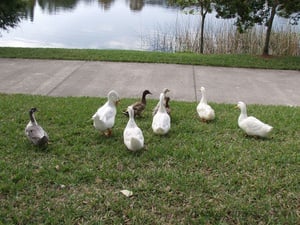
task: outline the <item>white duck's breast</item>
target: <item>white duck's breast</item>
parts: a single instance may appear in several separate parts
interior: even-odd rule
[[[109,107],[108,103],[107,105],[106,103],[105,105],[98,109],[96,113],[92,117],[94,121],[94,127],[99,130],[105,130],[108,128],[112,128],[115,122],[116,111],[115,107]]]
[[[215,115],[215,113],[211,106],[203,103],[199,103],[197,107],[197,110],[199,117],[205,119],[210,120],[214,119]]]

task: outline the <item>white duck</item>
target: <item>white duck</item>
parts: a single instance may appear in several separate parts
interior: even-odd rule
[[[205,88],[203,87],[201,87],[200,90],[202,94],[201,100],[197,106],[197,112],[201,120],[204,122],[213,120],[215,118],[215,114],[214,110],[211,106],[207,104],[206,93]]]
[[[247,135],[252,136],[263,137],[267,137],[271,131],[272,131],[273,127],[269,125],[262,122],[256,118],[252,116],[248,117],[247,114],[246,103],[239,101],[236,107],[240,109],[241,111],[241,113],[238,119],[238,124],[241,129],[246,132]]]
[[[144,137],[142,131],[137,125],[135,122],[134,117],[134,110],[132,106],[127,107],[127,111],[129,115],[129,119],[127,125],[124,130],[123,135],[124,143],[128,149],[132,151],[136,151],[142,149],[144,146]]]
[[[48,144],[49,137],[48,136],[48,135],[40,125],[39,126],[35,118],[34,113],[38,111],[37,108],[31,108],[31,111],[30,109],[29,114],[30,120],[25,129],[25,133],[28,139],[35,145],[42,146]]]
[[[170,98],[166,96],[167,93],[171,91],[167,88],[164,88],[163,91],[164,95],[165,94],[164,104],[166,107],[168,113],[170,114],[168,111],[169,105],[168,107],[168,103],[170,99]],[[156,106],[154,108],[152,112],[152,116],[153,116],[157,113],[159,106],[159,101]]]
[[[162,135],[167,134],[171,127],[171,121],[170,117],[167,112],[164,104],[165,94],[163,93],[160,94],[159,107],[157,113],[154,115],[152,123],[152,128],[154,133]]]
[[[116,91],[113,90],[108,93],[107,98],[108,99],[106,103],[98,109],[96,113],[92,116],[93,122],[94,127],[101,132],[103,132],[106,136],[110,136],[112,133],[112,127],[114,126],[116,113],[117,113],[116,107],[119,101],[120,100],[119,95]]]

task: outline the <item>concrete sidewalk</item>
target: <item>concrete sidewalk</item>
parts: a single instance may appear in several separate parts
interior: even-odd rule
[[[160,92],[166,87],[171,90],[170,94],[171,100],[192,101],[199,101],[200,97],[199,87],[203,86],[207,89],[208,102],[227,103],[236,103],[241,100],[249,104],[287,105],[300,106],[300,71],[274,70],[250,69],[197,66],[165,64],[131,63],[102,62],[53,60],[6,59],[5,59],[0,58],[0,93],[20,93],[53,96],[106,96],[109,90],[113,89],[119,92],[121,98],[130,97],[139,99],[144,89],[149,89],[153,94],[150,98],[158,99]]]

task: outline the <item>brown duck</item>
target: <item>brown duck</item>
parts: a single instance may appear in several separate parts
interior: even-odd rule
[[[164,100],[164,104],[167,112],[170,116],[171,113],[171,109],[169,104],[170,98],[171,97],[165,96]],[[158,110],[158,107],[155,107],[152,113],[153,117],[157,112]]]
[[[134,112],[134,116],[136,117],[137,116],[141,117],[142,114],[146,107],[146,97],[148,94],[152,94],[149,90],[145,90],[142,95],[142,97],[141,101],[139,101],[131,105],[129,105],[133,108]],[[127,110],[122,113],[126,115],[126,116],[130,116],[129,115]]]

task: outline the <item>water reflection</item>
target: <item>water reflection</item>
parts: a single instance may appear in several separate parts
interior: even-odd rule
[[[21,19],[30,19],[30,21],[34,21],[34,9],[37,4],[45,12],[50,15],[59,13],[61,11],[70,11],[75,10],[79,3],[83,3],[87,5],[92,4],[97,1],[101,9],[106,10],[104,11],[111,9],[111,6],[114,4],[115,0],[26,0],[28,1],[20,0],[1,0],[0,5],[0,28],[6,30],[10,27],[15,27],[19,23]],[[126,3],[131,11],[141,11],[146,4],[151,5],[157,5],[167,7],[167,0],[125,0]]]
[[[90,48],[113,49],[156,50],[169,50],[165,49],[165,45],[171,44],[172,49],[178,49],[174,44],[175,41],[181,41],[183,38],[175,35],[183,34],[192,38],[197,35],[199,24],[199,15],[186,15],[176,8],[168,6],[168,0],[0,0],[0,46],[23,47],[45,47],[68,48]],[[214,40],[213,45],[219,34],[222,40],[227,37],[224,31],[226,27],[230,27],[230,34],[235,32],[232,22],[217,20],[214,14],[210,14],[207,19],[206,34]]]
[[[99,4],[100,5],[102,9],[107,10],[109,10],[114,2],[114,0],[98,0]]]
[[[54,14],[62,10],[66,11],[75,9],[79,3],[90,4],[94,3],[96,1],[94,0],[37,0],[38,3],[41,8],[45,11],[50,14]],[[129,7],[131,11],[141,11],[146,4],[153,5],[167,6],[167,0],[125,0]],[[98,2],[100,6],[103,10],[109,10],[113,4],[114,4],[115,0],[98,0]]]
[[[39,5],[42,9],[43,11],[47,11],[50,14],[56,14],[57,12],[58,11],[62,9],[63,10],[70,10],[74,9],[80,0],[37,0],[37,1]]]
[[[144,40],[141,40],[147,32],[151,31],[159,22],[163,23],[173,21],[177,13],[171,9],[165,10],[168,0],[0,0],[0,15],[7,15],[2,12],[10,12],[8,18],[15,18],[12,22],[1,18],[2,25],[0,28],[0,46],[37,47],[54,47],[77,48],[102,48],[141,49],[144,44]]]

